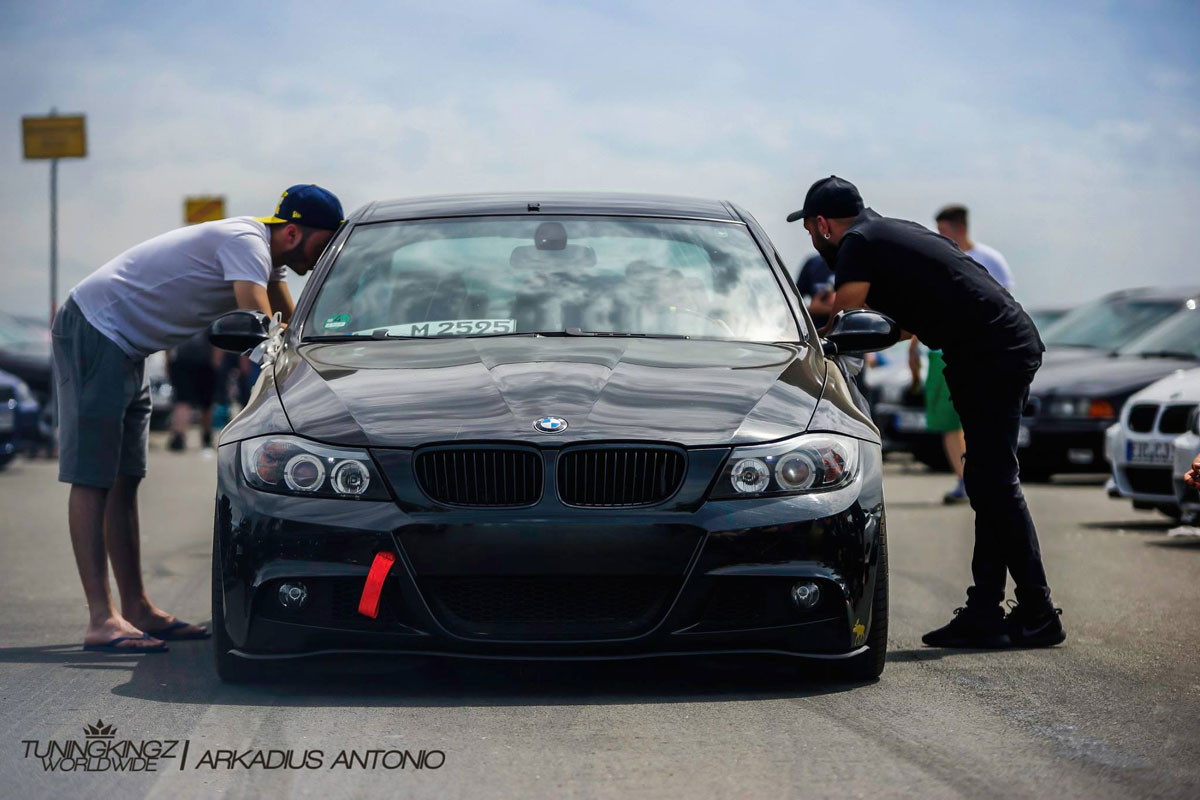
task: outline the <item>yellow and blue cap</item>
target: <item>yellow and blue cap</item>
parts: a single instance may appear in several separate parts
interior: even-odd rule
[[[256,218],[265,224],[293,223],[319,229],[336,230],[344,220],[341,203],[335,195],[327,190],[314,184],[302,184],[289,187],[282,195],[272,216]]]

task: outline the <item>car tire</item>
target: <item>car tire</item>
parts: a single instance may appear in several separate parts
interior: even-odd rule
[[[951,466],[947,457],[942,443],[940,439],[934,444],[914,444],[911,449],[913,457],[919,462],[934,472],[943,473],[948,473],[952,471]]]
[[[1052,473],[1044,469],[1021,465],[1019,473],[1019,479],[1021,483],[1038,484],[1051,483]]]
[[[1155,506],[1156,510],[1176,522],[1182,521],[1183,511],[1179,505],[1173,504],[1164,504]]]
[[[844,673],[851,681],[865,681],[877,679],[883,671],[885,666],[888,632],[889,598],[888,575],[888,553],[886,533],[886,517],[881,522],[877,545],[879,550],[869,634],[866,643],[869,649],[864,653],[854,657],[847,663]]]
[[[216,671],[222,681],[228,683],[242,683],[252,679],[251,664],[229,652],[234,646],[227,633],[224,618],[224,600],[221,588],[221,575],[219,537],[214,528],[212,558],[212,602],[211,617],[213,634],[212,638]]]

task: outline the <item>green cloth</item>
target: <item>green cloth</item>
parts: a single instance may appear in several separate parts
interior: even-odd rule
[[[949,389],[944,376],[945,362],[941,350],[931,350],[928,354],[927,371],[924,390],[925,398],[927,431],[936,432],[949,432],[961,429],[961,422],[951,400]]]

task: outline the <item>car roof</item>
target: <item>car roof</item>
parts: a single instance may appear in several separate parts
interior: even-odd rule
[[[1108,300],[1131,299],[1165,300],[1181,302],[1188,299],[1200,297],[1200,286],[1178,286],[1174,287],[1143,287],[1121,290],[1109,293],[1098,299]]]
[[[586,192],[536,192],[491,193],[414,197],[372,202],[355,212],[351,220],[361,223],[444,217],[498,215],[524,215],[534,212],[547,215],[562,214],[581,215],[646,216],[737,222],[743,221],[729,204],[721,201],[664,195]]]

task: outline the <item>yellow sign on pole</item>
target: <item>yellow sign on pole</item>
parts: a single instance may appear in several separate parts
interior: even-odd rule
[[[193,224],[217,220],[225,218],[224,204],[225,200],[224,196],[191,196],[184,199],[184,219],[186,224]]]
[[[22,118],[24,157],[30,159],[86,158],[86,140],[85,117],[81,115],[53,115],[40,117],[26,116]]]

